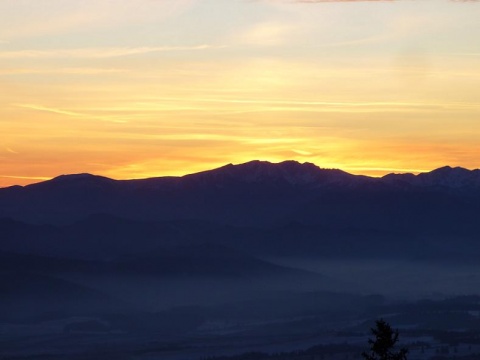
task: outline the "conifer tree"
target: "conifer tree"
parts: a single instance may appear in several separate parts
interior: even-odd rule
[[[389,324],[382,319],[376,321],[376,327],[371,329],[374,339],[369,339],[368,342],[370,345],[370,352],[363,352],[362,355],[365,360],[407,360],[408,349],[402,348],[397,351],[395,347],[399,337],[398,330],[393,330]]]

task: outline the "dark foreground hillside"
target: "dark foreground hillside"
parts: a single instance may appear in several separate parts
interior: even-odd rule
[[[63,176],[34,185],[0,189],[0,359],[198,359],[206,357],[241,359],[357,359],[374,318],[384,317],[400,328],[413,359],[469,358],[480,352],[480,309],[477,294],[480,287],[480,222],[480,172],[447,167],[418,175],[389,175],[381,179],[350,175],[339,170],[321,169],[312,164],[291,162],[275,164],[258,161],[180,177],[119,181],[87,174]]]

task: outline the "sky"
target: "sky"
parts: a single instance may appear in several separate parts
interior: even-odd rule
[[[278,162],[288,160],[314,163],[323,168],[339,168],[351,173],[378,176],[392,172],[423,172],[446,165],[480,168],[480,1],[428,0],[69,0],[0,0],[0,186],[23,185],[65,174],[86,172],[121,179],[188,174],[232,163],[237,164],[256,159]]]

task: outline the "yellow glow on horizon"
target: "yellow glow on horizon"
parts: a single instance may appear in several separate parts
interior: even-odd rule
[[[168,176],[179,177],[199,172],[211,170],[227,165],[229,163],[212,163],[209,167],[205,167],[202,163],[189,169],[181,168],[184,170],[167,170],[163,173],[153,172],[149,172],[144,165],[136,165],[134,164],[125,166],[117,171],[101,173],[91,173],[95,175],[100,175],[119,180],[128,180],[154,178]],[[435,168],[428,169],[408,168],[365,167],[360,166],[343,167],[328,163],[319,167],[326,169],[339,169],[344,171],[353,175],[363,175],[373,177],[380,177],[392,173],[410,173],[414,174],[425,173],[434,170]],[[27,176],[11,175],[0,175],[0,188],[15,185],[19,185],[23,186],[49,180],[57,176],[66,174],[68,173],[59,173],[50,177]],[[272,163],[278,163],[286,160],[277,158],[275,159],[259,159],[262,161],[268,161]],[[87,165],[103,167],[109,165],[92,163]],[[234,162],[235,165],[241,164],[245,162]],[[313,161],[299,161],[300,163]],[[136,174],[133,176],[130,174]]]

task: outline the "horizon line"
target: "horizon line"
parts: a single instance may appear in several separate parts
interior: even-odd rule
[[[88,175],[110,179],[116,181],[128,181],[143,180],[161,178],[180,178],[191,175],[199,174],[223,168],[230,165],[235,166],[239,166],[255,162],[274,164],[280,164],[288,162],[294,162],[302,165],[311,164],[323,170],[339,170],[355,176],[362,176],[379,179],[391,174],[409,174],[418,175],[423,173],[427,173],[444,168],[459,168],[471,171],[478,170],[478,168],[471,169],[461,166],[456,166],[446,165],[431,169],[408,169],[385,167],[347,167],[343,168],[337,167],[322,167],[312,162],[306,161],[302,162],[297,160],[283,160],[279,161],[261,160],[257,159],[239,163],[226,163],[223,165],[207,169],[179,175],[147,175],[135,177],[116,178],[103,175],[99,173],[84,172],[59,174],[51,177],[44,176],[0,175],[0,178],[28,180],[34,180],[31,182],[23,185],[15,184],[4,186],[0,186],[1,189],[20,186],[21,187],[37,184],[52,180],[64,176]],[[370,174],[364,172],[383,172],[378,176]]]

